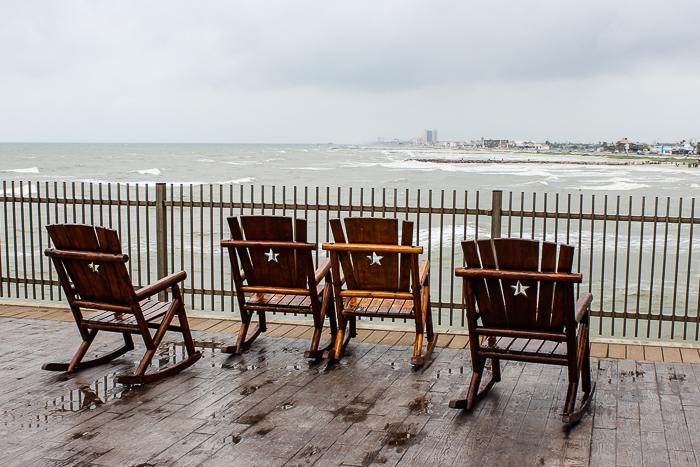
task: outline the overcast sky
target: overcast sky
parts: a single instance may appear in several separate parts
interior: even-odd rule
[[[84,142],[349,143],[419,136],[423,129],[438,129],[440,140],[502,139],[596,142],[627,138],[637,141],[673,141],[700,137],[700,1],[535,0],[457,1],[238,1],[22,1],[0,1],[0,142]]]

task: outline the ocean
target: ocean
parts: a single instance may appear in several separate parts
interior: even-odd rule
[[[605,158],[589,156],[524,154],[437,149],[316,145],[165,144],[90,144],[4,143],[0,145],[0,178],[7,181],[49,181],[153,184],[157,182],[180,184],[250,184],[272,186],[379,188],[488,191],[497,189],[516,192],[541,192],[567,194],[596,194],[694,198],[700,191],[700,170],[668,164],[650,165],[602,165],[548,164],[549,161],[605,161]],[[460,164],[418,162],[411,159],[427,159],[431,158],[460,160],[464,158],[539,162],[514,164],[500,163]]]
[[[370,202],[369,189],[379,190],[377,204],[382,203],[382,189],[386,189],[387,205],[393,204],[394,188],[398,193],[398,206],[415,205],[419,189],[422,208],[432,196],[432,206],[440,206],[443,189],[445,206],[453,206],[453,189],[457,206],[465,206],[465,190],[469,192],[469,209],[475,208],[475,191],[480,193],[479,209],[490,209],[492,190],[503,190],[503,208],[512,207],[514,217],[503,221],[504,234],[539,238],[548,231],[548,239],[577,246],[576,268],[584,274],[584,287],[595,294],[594,311],[603,312],[647,313],[654,318],[642,322],[627,318],[594,322],[595,334],[618,337],[622,327],[624,337],[658,333],[654,324],[660,314],[689,317],[673,328],[665,318],[661,336],[697,340],[700,324],[696,318],[700,296],[700,237],[690,223],[681,224],[668,220],[682,212],[682,218],[699,217],[693,201],[700,188],[700,169],[674,164],[620,164],[619,160],[591,156],[527,154],[424,148],[316,145],[158,144],[64,144],[0,143],[0,171],[6,195],[13,190],[28,195],[28,181],[34,191],[38,182],[57,182],[59,194],[65,181],[67,192],[82,194],[89,183],[147,186],[153,200],[155,183],[174,184],[173,199],[198,200],[210,192],[202,185],[222,185],[223,199],[250,199],[252,186],[259,202],[263,186],[268,197],[274,185],[276,203],[281,202],[282,187],[287,187],[286,202],[293,202],[293,186],[301,189],[300,202],[304,203],[304,187],[309,187],[311,202],[315,202],[315,188],[319,186],[322,204],[329,186],[329,204],[337,202],[337,187],[343,188],[342,202],[347,206],[350,187],[355,201],[363,188],[365,204]],[[425,246],[433,275],[442,285],[433,289],[433,301],[460,300],[459,286],[452,288],[453,269],[460,260],[459,240],[490,235],[488,216],[481,215],[481,220],[422,213],[417,226],[418,243]],[[170,234],[183,253],[172,251],[170,262],[178,265],[178,256],[194,258],[181,266],[189,271],[188,287],[202,289],[225,282],[229,272],[217,240],[226,236],[216,216],[204,210],[194,221],[177,210],[171,213],[177,226],[186,230],[182,241],[176,228]],[[24,262],[25,230],[8,203],[0,245],[13,246]],[[566,212],[569,195],[572,215],[559,220],[518,218],[521,202],[528,209]],[[156,252],[155,237],[130,239],[132,257]],[[192,297],[191,308],[219,310],[216,300]],[[631,211],[636,217],[644,209],[646,223],[615,221],[618,204],[621,217]],[[66,221],[85,219],[85,205],[65,209]],[[463,325],[463,318],[442,307],[442,324]],[[577,212],[593,213],[605,219],[579,221]],[[134,269],[138,281],[155,273],[153,265],[150,272]],[[14,267],[10,250],[2,252],[4,264]],[[35,243],[31,257],[42,258],[42,245]],[[21,296],[18,284],[16,294],[9,285],[6,293]],[[310,230],[316,227],[315,214],[310,216]],[[458,256],[456,264],[451,251],[453,245]],[[462,159],[484,162],[463,164]],[[36,224],[30,237],[39,235]],[[417,161],[441,159],[442,163]],[[102,206],[96,206],[101,219]],[[325,224],[324,213],[318,223]]]

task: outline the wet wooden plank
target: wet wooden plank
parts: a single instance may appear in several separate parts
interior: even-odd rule
[[[516,465],[606,465],[694,465],[700,440],[700,364],[598,359],[592,361],[598,390],[589,412],[576,426],[563,425],[560,414],[567,385],[566,368],[503,361],[502,379],[472,411],[449,409],[446,402],[465,393],[471,376],[470,351],[463,349],[438,348],[429,364],[415,370],[408,362],[412,347],[352,342],[341,362],[312,361],[301,356],[309,341],[263,334],[249,351],[239,356],[221,354],[213,344],[230,341],[231,334],[200,332],[193,334],[206,356],[186,372],[156,384],[132,389],[89,409],[57,412],[56,402],[72,393],[84,396],[91,384],[109,372],[133,369],[133,357],[143,346],[108,365],[67,375],[39,370],[40,364],[57,353],[71,355],[80,339],[73,323],[29,319],[1,318],[0,330],[7,338],[0,342],[0,376],[5,376],[0,391],[0,435],[4,449],[0,456],[3,465],[82,464],[241,465],[253,458],[262,465],[401,465],[485,465],[493,463]],[[99,334],[96,353],[119,343],[119,336]],[[399,341],[413,333],[387,333],[380,342]],[[178,333],[167,333],[167,343],[181,343]],[[26,429],[28,421],[42,423],[38,429]]]

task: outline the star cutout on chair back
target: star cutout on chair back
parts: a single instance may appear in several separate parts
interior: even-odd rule
[[[515,291],[514,294],[515,295],[521,294],[527,297],[526,290],[530,287],[522,285],[520,281],[519,282],[518,280],[516,285],[511,285],[510,287]]]
[[[280,254],[278,253],[274,253],[271,247],[270,250],[268,253],[264,253],[266,254],[264,255],[268,257],[268,262],[269,262],[273,261],[278,262],[277,257]]]
[[[96,264],[92,262],[88,264],[88,266],[94,274],[95,273],[99,274],[99,264]]]
[[[371,265],[377,264],[381,266],[381,262],[379,261],[384,257],[382,256],[378,256],[375,251],[374,253],[373,251],[372,255],[368,255],[367,258],[371,260],[370,266]]]

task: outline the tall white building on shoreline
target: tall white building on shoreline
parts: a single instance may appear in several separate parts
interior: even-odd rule
[[[432,129],[434,130],[423,130],[423,134],[422,139],[423,143],[434,143],[438,141],[437,134],[437,129]]]

